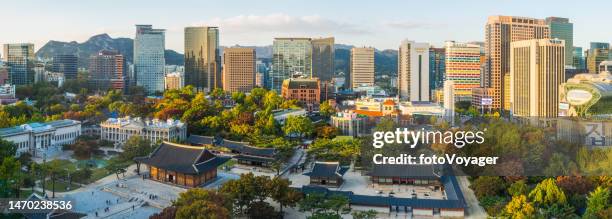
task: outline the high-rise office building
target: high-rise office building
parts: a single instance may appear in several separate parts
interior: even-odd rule
[[[116,51],[112,51],[102,50],[98,54],[90,56],[89,63],[89,75],[88,82],[91,90],[106,91],[110,89],[119,90],[123,90],[128,87],[129,79],[126,74],[126,61],[124,56]]]
[[[419,101],[430,101],[429,70],[429,43],[418,43],[413,41],[405,40],[401,42],[398,53],[398,93],[400,100]]]
[[[355,48],[357,47],[351,49],[350,62],[350,70],[351,88],[354,88],[362,86],[373,86],[375,82],[375,52],[374,48],[369,47]]]
[[[182,89],[184,86],[184,73],[180,72],[172,72],[165,75],[165,89],[167,90]]]
[[[573,63],[573,23],[570,23],[568,18],[552,17],[547,17],[545,20],[549,27],[550,31],[550,38],[554,39],[555,38],[565,41],[565,62],[567,66],[572,66]]]
[[[587,65],[588,72],[591,73],[598,74],[599,72],[599,67],[598,69],[599,64],[603,61],[609,60],[610,58],[610,49],[604,48],[593,48],[588,51],[588,55],[586,63]]]
[[[590,48],[589,48],[590,50],[597,49],[610,49],[610,44],[605,42],[590,42]]]
[[[323,82],[327,82],[331,81],[334,75],[334,69],[335,71],[334,62],[335,51],[334,46],[334,37],[330,37],[326,38],[314,38],[311,40],[312,46],[312,76],[317,78]]]
[[[153,29],[151,25],[136,25],[136,34],[134,42],[134,70],[136,78],[136,85],[141,86],[149,93],[160,92],[164,92],[165,62],[165,29]]]
[[[8,66],[9,72],[9,80],[11,84],[18,85],[25,85],[30,84],[34,82],[34,44],[28,43],[21,43],[17,44],[4,44],[3,51],[3,62]]]
[[[52,72],[63,73],[65,79],[69,80],[73,80],[77,78],[78,68],[78,60],[76,55],[68,54],[63,54],[61,55],[57,55],[53,56],[52,68]]]
[[[445,82],[444,80],[443,91],[443,103],[445,114],[445,116],[447,120],[451,125],[452,126],[454,125],[455,105],[456,98],[455,96],[455,92],[456,90],[454,81],[450,80],[446,80]]]
[[[565,54],[564,41],[556,39],[533,39],[531,40],[517,41],[511,43],[510,79],[511,107],[513,115],[527,117],[536,117],[553,118],[558,116],[559,106],[559,88],[561,84],[565,82],[565,68],[564,70]]]
[[[279,94],[284,80],[298,76],[306,78],[312,77],[312,44],[310,38],[274,38],[273,47],[272,70],[271,70],[269,79],[270,90],[276,90]]]
[[[233,92],[239,91],[242,92],[249,92],[255,87],[256,73],[256,63],[255,65],[256,56],[255,49],[251,48],[225,48],[223,52],[223,90]]]
[[[210,91],[216,88],[221,88],[222,84],[221,75],[221,61],[219,47],[219,29],[216,27],[187,27],[184,29],[185,59],[185,85],[192,85],[199,91]]]
[[[431,47],[429,50],[429,75],[430,79],[429,86],[432,91],[442,87],[444,82],[446,73],[445,66],[445,48],[437,48]]]
[[[455,90],[454,94],[458,101],[471,101],[472,93],[472,89],[480,87],[481,56],[481,46],[473,44],[461,43],[451,41],[447,41],[445,45],[446,81],[453,81]]]
[[[493,101],[491,107],[494,109],[510,109],[509,100],[505,98],[504,91],[504,76],[510,73],[510,43],[523,40],[535,39],[550,38],[549,28],[545,21],[541,19],[528,18],[524,17],[502,16],[490,16],[485,27],[485,52],[486,58],[485,69],[485,73],[481,75],[483,78],[483,87],[492,89],[490,91],[481,93],[490,93]]]
[[[573,47],[573,61],[572,59],[573,65],[579,72],[584,72],[582,71],[586,70],[585,63],[585,57],[583,56],[583,52],[582,47]]]

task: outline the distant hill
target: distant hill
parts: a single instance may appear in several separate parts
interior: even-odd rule
[[[398,56],[397,50],[375,50],[375,68],[376,74],[381,75],[388,75],[393,76],[397,74],[397,70]],[[335,72],[349,72],[350,64],[350,47],[345,45],[341,46],[336,45],[335,52]]]
[[[36,52],[36,56],[43,59],[49,59],[58,54],[76,54],[79,58],[79,67],[87,68],[89,64],[89,57],[103,49],[110,50],[116,50],[125,56],[128,62],[133,62],[133,39],[127,38],[112,38],[106,33],[93,36],[83,43],[79,43],[74,41],[68,42],[64,42],[51,40],[42,47]],[[395,75],[397,70],[397,50],[376,50],[375,59],[375,66],[377,74],[386,75]],[[342,44],[335,44],[335,72],[348,72],[350,65],[350,50],[354,46]],[[184,55],[172,50],[165,50],[166,65],[184,65]],[[272,58],[272,45],[264,46],[246,46],[236,45],[232,47],[244,47],[255,48],[257,56],[257,58],[268,60]],[[220,49],[221,55],[224,48],[229,48],[222,45]]]
[[[70,42],[64,42],[51,40],[42,47],[36,52],[36,57],[44,59],[49,59],[58,54],[73,54],[79,56],[78,63],[79,67],[87,68],[89,64],[89,57],[94,54],[95,54],[101,50],[116,50],[125,56],[128,62],[133,62],[133,39],[127,38],[112,38],[107,34],[101,34],[90,37],[86,42],[78,43],[74,41]],[[166,65],[183,65],[184,61],[184,55],[171,50],[165,50]]]

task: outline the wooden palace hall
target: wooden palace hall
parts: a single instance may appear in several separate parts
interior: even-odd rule
[[[137,164],[137,170],[140,174],[140,165],[143,164],[147,165],[149,171],[148,178],[152,180],[175,185],[188,188],[198,187],[214,180],[217,176],[217,167],[229,160],[229,157],[217,156],[203,147],[178,144],[164,141],[161,145],[148,156],[144,157],[138,157],[134,159]]]

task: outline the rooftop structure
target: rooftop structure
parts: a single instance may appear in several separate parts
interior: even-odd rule
[[[186,139],[187,129],[187,125],[184,123],[178,120],[169,119],[165,121],[156,119],[151,120],[147,119],[126,117],[122,118],[110,118],[100,124],[101,128],[101,139],[110,141],[121,144],[128,140],[132,136],[137,135],[149,140],[153,143],[159,141],[182,140]]]
[[[81,135],[81,122],[73,120],[57,120],[55,121],[40,123],[29,123],[18,126],[0,129],[0,138],[14,143],[17,147],[17,156],[24,153],[29,153],[36,157],[44,157],[58,151],[59,151],[61,145],[74,143],[77,137]]]
[[[217,178],[217,167],[229,160],[229,157],[220,157],[215,155],[202,147],[190,146],[167,142],[163,142],[158,148],[149,155],[145,157],[138,157],[134,159],[138,165],[138,172],[140,172],[140,164],[146,164],[149,170],[148,176],[153,180],[189,188],[196,187],[212,181]]]
[[[338,187],[342,184],[343,180],[342,176],[347,172],[349,168],[340,166],[339,162],[323,162],[317,161],[313,166],[310,172],[304,173],[304,175],[310,176],[310,184],[329,186],[334,187]]]

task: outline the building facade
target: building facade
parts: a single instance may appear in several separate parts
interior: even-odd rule
[[[370,47],[364,47],[362,48],[352,48],[350,58],[350,72],[351,88],[355,88],[361,86],[373,86],[375,83],[375,49]]]
[[[136,85],[143,87],[147,93],[163,92],[164,88],[165,62],[165,30],[161,29],[153,29],[151,25],[136,25],[136,35],[134,41],[134,70],[136,78]]]
[[[482,76],[483,80],[482,86],[491,89],[491,96],[493,101],[491,107],[494,109],[500,109],[509,110],[509,99],[504,98],[505,96],[504,91],[507,90],[504,86],[504,76],[510,73],[510,43],[523,40],[550,38],[550,34],[549,27],[544,20],[524,17],[502,16],[490,16],[485,26],[485,49],[486,63],[485,72]]]
[[[18,44],[4,44],[3,51],[3,62],[8,66],[9,76],[9,80],[11,84],[18,85],[25,85],[30,84],[34,82],[34,44],[28,43],[22,43]]]
[[[573,55],[573,23],[569,22],[569,18],[553,17],[547,17],[545,20],[549,27],[550,31],[550,39],[557,39],[564,40],[565,44],[565,62],[567,66],[577,67],[572,65],[574,60]]]
[[[225,48],[223,52],[223,88],[225,91],[234,92],[238,91],[243,93],[250,92],[255,87],[256,75],[256,66],[255,62],[256,58],[256,53],[254,48]]]
[[[605,61],[610,59],[610,50],[605,48],[593,48],[588,51],[587,64],[587,68],[589,73],[598,74],[599,72],[599,66],[601,62]]]
[[[445,117],[451,126],[455,125],[454,124],[455,108],[455,92],[456,90],[455,85],[456,87],[455,82],[451,80],[448,80],[444,82],[443,93],[444,93],[443,98],[443,105],[445,113]]]
[[[367,116],[361,115],[351,111],[346,111],[344,112],[339,112],[335,115],[331,116],[331,125],[337,129],[340,133],[340,135],[358,137],[364,136],[368,134],[368,130],[366,126],[367,122]]]
[[[306,108],[310,111],[317,110],[321,100],[321,90],[320,83],[319,79],[315,78],[295,78],[291,79],[286,79],[283,83],[281,92],[281,96],[286,99],[294,99],[299,101],[303,103],[307,106]]]
[[[309,78],[312,77],[312,46],[310,38],[275,38],[273,44],[272,69],[270,75],[270,90],[276,90],[279,94],[284,80],[298,76]]]
[[[185,57],[185,85],[192,85],[199,91],[210,91],[216,88],[222,88],[221,73],[221,55],[219,49],[219,29],[216,27],[187,27],[184,29]]]
[[[418,43],[413,41],[403,40],[399,48],[398,55],[398,93],[400,100],[417,101],[430,101],[430,95],[429,60],[429,43]]]
[[[98,54],[90,56],[89,71],[89,78],[88,82],[91,89],[101,91],[106,91],[110,89],[119,90],[124,90],[128,87],[129,79],[126,74],[126,61],[124,56],[116,51],[112,51],[102,50]]]
[[[517,116],[526,117],[554,118],[558,116],[559,108],[559,87],[565,80],[565,72],[564,68],[565,64],[565,43],[563,40],[551,39],[535,39],[513,42],[511,48],[510,86],[512,113]]]
[[[445,56],[446,56],[445,48],[437,48],[431,47],[429,50],[429,66],[430,90],[432,91],[442,87],[445,79],[446,73],[446,60]]]
[[[329,82],[333,79],[335,69],[334,64],[335,51],[334,44],[334,37],[330,37],[326,38],[314,38],[311,40],[312,46],[312,77],[316,77],[323,82]]]
[[[184,78],[184,74],[180,72],[174,72],[166,74],[164,81],[165,81],[165,90],[180,89],[182,89],[185,85]]]
[[[168,142],[163,142],[160,146],[149,155],[144,157],[138,157],[133,160],[137,163],[137,172],[140,173],[140,166],[144,163],[147,167],[148,171],[145,175],[148,179],[185,188],[190,188],[199,187],[207,183],[217,179],[217,168],[224,163],[230,158],[217,156],[207,150],[203,147],[198,147]]]
[[[583,55],[583,51],[582,47],[573,47],[573,58],[572,63],[573,61],[573,66],[580,72],[584,72],[586,69],[585,62],[585,58]]]
[[[454,83],[455,92],[454,93],[458,101],[471,101],[472,89],[480,87],[480,72],[481,62],[480,51],[481,49],[479,45],[471,44],[459,43],[452,41],[447,41],[445,46],[446,50],[445,63],[446,61],[446,81],[453,81]]]
[[[35,157],[44,158],[54,152],[60,151],[62,145],[70,144],[74,143],[81,134],[81,122],[73,120],[58,120],[54,121],[41,123],[30,123],[8,128],[0,129],[0,138],[15,144],[17,148],[17,156],[18,156],[24,153],[28,153]]]
[[[162,121],[157,119],[149,120],[144,120],[138,117],[135,118],[126,117],[122,118],[110,118],[100,124],[101,134],[101,139],[110,141],[121,145],[127,141],[131,136],[139,136],[144,139],[150,140],[151,143],[155,143],[159,141],[181,141],[186,139],[187,135],[187,125],[180,121],[170,119],[166,121]]]
[[[73,80],[77,79],[78,67],[78,59],[76,55],[67,54],[63,54],[61,55],[57,55],[53,56],[52,69],[53,72],[56,72],[63,73],[66,80]]]

